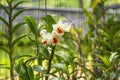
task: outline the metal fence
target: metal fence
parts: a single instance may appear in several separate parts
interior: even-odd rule
[[[39,7],[41,6],[35,7],[29,7],[29,8],[26,12],[22,13],[15,21],[14,23],[15,25],[18,21],[19,22],[23,21],[23,16],[33,16],[39,23],[39,19],[47,14],[52,14],[59,15],[65,17],[70,21],[74,21],[72,22],[76,25],[74,26],[80,27],[83,22],[85,21],[85,17],[84,17],[82,9],[78,6],[78,8],[71,8],[73,9],[67,8],[58,7],[56,8],[48,8],[46,3],[48,2],[45,2],[45,7]],[[110,9],[111,10],[107,13],[110,14],[114,14],[116,15],[120,13],[120,5],[119,5],[113,4],[115,5],[105,6],[106,9]],[[0,64],[6,64],[8,67],[9,62],[8,64],[8,56],[1,51],[0,52]],[[6,76],[9,76],[9,71],[7,70],[0,69],[0,80],[5,80]],[[7,20],[7,17],[3,10],[0,8],[0,16],[2,16],[6,18]],[[26,28],[23,28],[19,30],[17,34],[19,34],[20,31],[20,35],[23,31],[23,34]],[[0,22],[0,30],[5,30],[5,28],[1,26],[5,26],[1,23],[3,22]],[[19,7],[15,10],[23,9],[21,8],[27,8],[25,7]],[[1,42],[6,42],[3,40],[5,39],[0,39],[1,41],[0,40],[0,44],[2,44]],[[78,4],[79,6],[79,3]]]

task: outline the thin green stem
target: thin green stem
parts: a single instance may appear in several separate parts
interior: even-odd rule
[[[14,66],[13,53],[13,48],[12,41],[13,37],[12,28],[13,28],[12,21],[12,4],[13,3],[9,4],[9,12],[10,10],[9,17],[9,26],[8,30],[9,34],[9,38],[8,42],[9,52],[10,66],[10,74],[11,80],[15,80],[14,77]]]
[[[45,80],[48,80],[49,79],[49,75],[51,68],[51,64],[54,57],[54,54],[55,46],[53,46],[49,60],[47,70],[46,74],[47,76],[46,75]]]

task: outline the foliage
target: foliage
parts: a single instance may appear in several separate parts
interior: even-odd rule
[[[13,35],[18,28],[25,24],[24,22],[17,23],[14,27],[14,24],[13,23],[16,18],[22,13],[25,11],[26,11],[26,9],[22,9],[17,11],[13,14],[14,11],[16,7],[17,7],[22,3],[25,1],[20,1],[16,2],[13,0],[6,0],[7,3],[9,7],[9,9],[8,9],[2,4],[0,4],[0,8],[1,6],[2,8],[8,17],[8,20],[1,16],[0,15],[0,20],[4,23],[6,28],[7,28],[8,32],[7,30],[8,34],[5,32],[1,32],[1,36],[5,38],[7,41],[8,42],[6,46],[0,46],[0,49],[4,51],[9,55],[10,63],[10,72],[11,80],[14,80],[14,61],[15,63],[14,58],[14,52],[13,54],[15,44],[22,38],[26,36],[26,34],[22,35],[18,36],[20,37],[14,38],[13,39]],[[15,2],[14,4],[12,3]]]
[[[107,11],[104,7],[105,3],[106,0],[93,0],[91,5],[92,9],[92,12],[90,12],[85,9],[83,9],[86,20],[82,25],[83,26],[87,26],[87,29],[85,34],[83,36],[84,27],[75,27],[66,21],[64,23],[60,18],[56,18],[50,15],[46,15],[41,18],[39,22],[38,22],[31,16],[24,16],[24,18],[25,22],[21,22],[15,25],[14,26],[13,22],[17,17],[19,15],[25,11],[27,9],[19,10],[14,14],[12,13],[17,6],[22,3],[27,1],[20,1],[16,2],[13,0],[7,0],[7,2],[10,8],[8,10],[4,5],[0,4],[0,5],[4,11],[5,11],[9,18],[9,20],[7,20],[2,17],[0,17],[0,19],[5,25],[8,30],[8,34],[5,32],[0,32],[0,36],[4,37],[7,42],[7,44],[0,44],[0,49],[2,50],[9,55],[10,59],[10,67],[5,66],[4,64],[0,64],[0,68],[6,69],[10,69],[11,75],[11,80],[14,80],[14,75],[13,71],[15,70],[19,79],[20,80],[77,80],[81,79],[88,80],[117,80],[119,79],[120,69],[120,53],[119,55],[120,49],[120,42],[119,44],[120,38],[120,30],[119,23],[120,25],[120,20],[114,16],[113,15],[107,16]],[[25,55],[21,54],[14,55],[13,53],[15,45],[18,43],[18,45],[22,45],[26,44],[26,43],[25,39],[24,41],[20,40],[25,37],[27,36],[28,39],[34,51],[34,55],[31,56],[29,52]],[[23,24],[27,24],[30,30],[30,33],[19,35],[21,36],[14,37],[13,35]],[[27,47],[32,51],[29,45]],[[15,2],[14,4],[12,3]]]

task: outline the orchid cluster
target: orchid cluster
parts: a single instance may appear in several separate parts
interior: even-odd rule
[[[52,44],[53,46],[57,45],[60,41],[60,39],[64,34],[65,32],[69,32],[71,26],[71,22],[70,24],[66,23],[64,23],[60,20],[57,24],[53,24],[52,27],[53,29],[51,33],[47,32],[47,30],[46,29],[42,29],[40,32],[40,34],[42,37],[42,42],[44,46],[45,44],[45,46],[49,44]]]

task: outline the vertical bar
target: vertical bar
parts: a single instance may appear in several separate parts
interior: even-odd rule
[[[45,0],[45,15],[47,15],[47,0]]]

